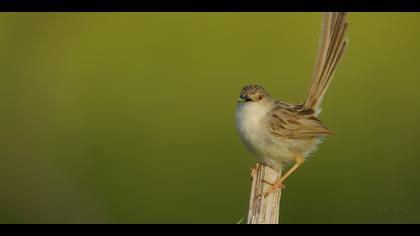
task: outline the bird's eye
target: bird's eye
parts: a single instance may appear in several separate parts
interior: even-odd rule
[[[263,99],[263,95],[259,95],[258,98],[258,100],[262,100]]]

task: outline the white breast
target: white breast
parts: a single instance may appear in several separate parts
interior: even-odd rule
[[[237,123],[237,127],[239,131],[241,138],[250,150],[252,153],[256,154],[255,146],[261,141],[261,137],[266,135],[266,129],[264,126],[263,119],[269,110],[264,106],[260,104],[256,103],[240,103],[238,106],[236,115]]]
[[[238,105],[236,114],[237,126],[240,136],[242,140],[248,149],[256,158],[260,162],[268,165],[276,169],[280,169],[282,162],[289,162],[292,156],[287,147],[288,145],[280,139],[273,137],[268,128],[267,114],[271,111],[272,107],[259,103],[241,103]]]

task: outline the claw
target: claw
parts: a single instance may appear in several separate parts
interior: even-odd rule
[[[266,197],[278,189],[283,189],[285,188],[285,184],[284,186],[283,183],[279,181],[280,182],[273,183],[275,184],[267,183],[272,185],[264,194],[263,193],[264,197]]]
[[[265,183],[271,186],[275,185],[275,183],[268,181],[264,179],[260,180],[264,183]]]
[[[261,164],[260,163],[256,163],[251,169],[251,179],[253,179],[255,172],[256,172],[261,168]]]

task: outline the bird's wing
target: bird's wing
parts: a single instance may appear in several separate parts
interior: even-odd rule
[[[291,105],[284,103],[277,103],[276,107],[269,113],[269,127],[270,131],[274,136],[281,137],[296,139],[300,139],[313,138],[326,135],[330,135],[335,134],[330,130],[319,120],[314,116],[315,112],[314,110],[305,108],[301,105]]]
[[[312,81],[304,107],[308,109],[312,109],[316,111],[320,108],[321,103],[327,89],[333,77],[337,67],[343,56],[348,42],[346,34],[347,32],[348,24],[346,18],[346,13],[340,12],[335,12],[331,13],[325,13],[324,16],[321,31],[318,53],[312,77]]]

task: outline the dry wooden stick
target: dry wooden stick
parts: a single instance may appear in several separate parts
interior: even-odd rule
[[[280,178],[281,173],[275,171],[269,167],[261,164],[257,164],[259,165],[254,169],[252,176],[252,186],[250,200],[249,210],[247,224],[279,224],[279,213],[281,194],[281,190],[279,189],[275,191],[266,197],[263,196],[265,191],[271,186],[264,181],[273,183]]]

